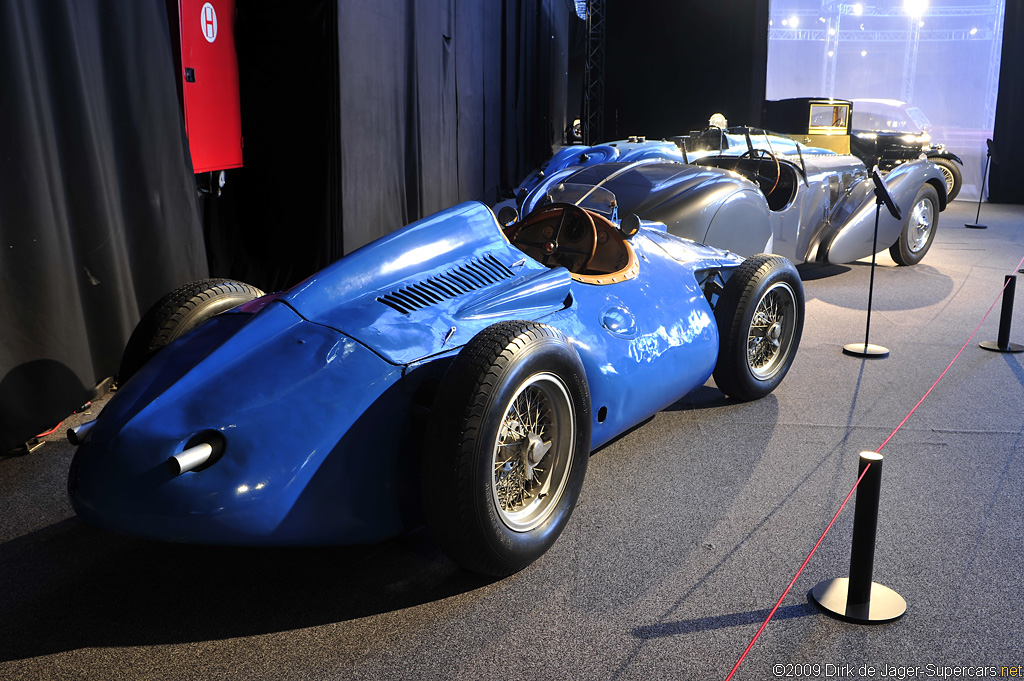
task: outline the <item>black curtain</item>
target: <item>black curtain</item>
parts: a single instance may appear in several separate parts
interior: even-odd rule
[[[212,274],[237,278],[269,291],[286,288],[352,250],[413,221],[464,200],[497,201],[562,142],[568,114],[566,102],[570,23],[579,21],[569,0],[239,0],[237,30],[245,168],[228,171],[222,197],[204,199],[204,222]]]
[[[1024,109],[1024,2],[1011,0],[1005,5],[1004,25],[998,94],[993,137],[993,155],[989,179],[989,202],[1024,204],[1024,186],[1015,160],[1024,155],[1024,130],[1021,113]]]
[[[206,194],[201,202],[211,274],[239,279],[268,291],[281,290],[317,271],[333,260],[332,234],[329,226],[334,218],[331,187],[337,182],[332,170],[332,159],[336,154],[336,112],[334,2],[327,0],[238,0],[235,30],[244,145],[243,167],[227,171],[221,196]]]
[[[569,25],[576,17],[570,0],[513,0],[478,2],[447,0],[376,0],[340,3],[338,15],[340,126],[340,197],[342,248],[346,253],[416,219],[470,198],[494,203],[562,143],[566,112]]]
[[[238,0],[236,23],[245,167],[227,171],[224,193],[197,201],[181,116],[165,3],[161,0],[0,0],[0,147],[3,151],[0,211],[0,318],[4,335],[0,350],[0,448],[6,451],[60,420],[88,398],[93,386],[116,371],[122,349],[142,311],[179,284],[210,274],[235,277],[269,290],[284,289],[355,248],[423,216],[470,198],[494,203],[559,146],[572,112],[566,102],[570,23],[577,22],[571,0]]]
[[[764,97],[767,61],[768,0],[716,0],[712,2],[666,2],[662,0],[607,0],[605,138],[614,139],[632,135],[644,135],[655,138],[682,134],[705,127],[712,113],[723,113],[732,125],[759,125]]]
[[[96,384],[116,371],[122,349],[141,312],[174,286],[206,274],[206,259],[172,66],[167,19],[163,0],[106,1],[102,0],[3,0],[0,4],[0,248],[0,449],[6,452],[62,419],[87,399]]]

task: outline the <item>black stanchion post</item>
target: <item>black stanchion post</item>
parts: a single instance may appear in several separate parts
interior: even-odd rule
[[[986,140],[987,146],[986,162],[983,171],[982,181],[978,200],[978,204],[975,223],[966,223],[964,227],[975,229],[987,229],[987,225],[980,223],[980,210],[982,201],[984,197],[985,182],[992,156],[992,140]]]
[[[858,475],[865,474],[857,490],[851,549],[849,587],[846,608],[867,606],[871,599],[873,567],[877,526],[882,463],[882,456],[872,452],[864,452],[860,455]]]
[[[876,205],[876,213],[873,240],[865,337],[864,343],[851,343],[844,345],[842,353],[856,357],[882,359],[889,356],[889,350],[883,346],[869,343],[871,310],[876,259],[879,221],[882,205],[886,206],[893,217],[898,220],[902,219],[900,208],[894,203],[876,164],[872,171],[872,178],[875,185]]]
[[[997,341],[984,341],[979,344],[982,349],[1007,353],[1017,353],[1024,352],[1024,346],[1009,341],[1015,293],[1016,275],[1006,275],[1002,295],[1001,313]]]
[[[811,591],[810,597],[826,611],[844,620],[867,624],[889,622],[902,616],[906,610],[906,602],[898,593],[872,580],[881,478],[882,456],[876,452],[861,452],[858,473],[858,478],[863,475],[857,490],[849,577],[829,579],[819,583]]]

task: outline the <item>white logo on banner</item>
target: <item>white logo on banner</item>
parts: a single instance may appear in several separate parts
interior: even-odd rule
[[[208,2],[202,7],[201,16],[201,27],[204,37],[208,42],[213,43],[217,36],[218,26],[216,13],[212,4]]]

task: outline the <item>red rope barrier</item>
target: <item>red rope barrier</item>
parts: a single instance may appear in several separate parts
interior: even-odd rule
[[[816,543],[744,651],[724,681],[730,681],[774,615],[804,569],[823,541],[871,465],[868,463]],[[980,329],[1004,292],[1010,280],[1007,280],[994,301],[970,336],[945,369],[899,424],[875,451],[879,452],[897,433],[943,378]],[[1020,262],[1015,270],[1020,270],[1024,265],[1024,256]]]
[[[804,569],[820,545],[854,492],[872,464],[868,463],[833,517],[817,542],[812,549],[759,629],[725,680],[730,681],[753,646],[774,615]]]
[[[932,385],[904,418],[900,423],[875,451],[880,452],[883,447],[888,443],[909,419],[910,417],[938,384],[970,343],[986,320],[1005,290],[1006,286],[1010,283],[1008,279],[1001,288],[999,294],[972,333],[964,344],[944,370]],[[1020,269],[1024,264],[1024,258],[1023,258],[1016,269]]]

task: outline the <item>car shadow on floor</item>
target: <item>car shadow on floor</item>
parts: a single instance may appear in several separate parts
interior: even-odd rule
[[[709,630],[763,623],[771,613],[771,608],[745,612],[705,617],[688,620],[667,621],[654,624],[636,627],[632,632],[635,637],[642,640],[649,640]],[[819,614],[820,610],[808,600],[808,602],[781,607],[772,615],[772,621],[791,619]]]
[[[372,546],[316,548],[266,549],[195,546],[154,542],[112,534],[71,518],[0,545],[0,559],[6,587],[0,592],[0,660],[7,661],[90,647],[154,645],[222,639],[270,633],[353,619],[403,609],[477,589],[495,580],[464,572],[443,556],[424,527],[399,538]]]
[[[704,385],[694,390],[663,410],[672,412],[681,411],[696,411],[715,408],[738,403],[726,396],[716,387],[712,385]]]
[[[850,271],[851,267],[847,265],[842,265],[827,263],[801,263],[797,268],[802,281],[807,282],[830,277]]]
[[[874,273],[873,309],[877,311],[902,311],[928,308],[949,300],[958,284],[948,275],[925,263],[906,267],[880,263]],[[805,286],[805,297],[807,301],[818,300],[836,307],[851,310],[865,310],[870,293],[871,267],[870,262],[858,261],[844,265],[801,265],[799,271]]]

